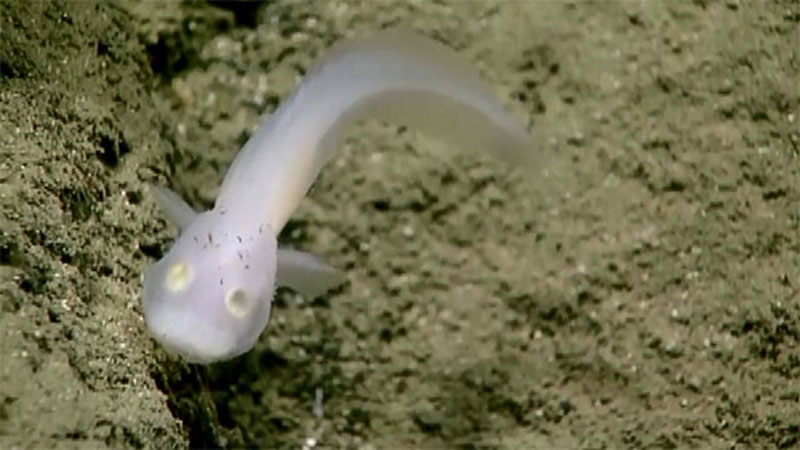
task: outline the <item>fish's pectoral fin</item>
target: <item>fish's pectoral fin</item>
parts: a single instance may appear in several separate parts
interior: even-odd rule
[[[309,253],[286,249],[278,249],[276,285],[290,288],[309,300],[317,297],[333,288],[342,284],[346,279],[344,273],[327,264],[318,257]]]
[[[168,220],[182,230],[195,220],[198,213],[176,193],[166,188],[154,185],[148,185],[149,190],[167,217]]]

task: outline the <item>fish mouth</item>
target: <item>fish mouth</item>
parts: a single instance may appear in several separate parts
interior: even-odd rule
[[[187,362],[192,363],[205,364],[229,358],[235,351],[232,338],[209,329],[204,324],[191,320],[191,316],[184,312],[153,308],[145,308],[145,321],[149,331],[156,341],[171,354],[179,356]],[[158,299],[154,299],[152,306],[158,305]]]

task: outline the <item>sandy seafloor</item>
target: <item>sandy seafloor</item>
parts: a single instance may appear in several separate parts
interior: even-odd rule
[[[800,444],[800,48],[800,4],[795,1],[565,2],[274,2],[217,7],[208,3],[15,1],[0,2],[0,363],[0,448],[167,448],[204,447],[315,448],[685,449],[799,448]],[[274,303],[272,322],[253,351],[230,362],[206,367],[184,364],[149,338],[140,307],[140,274],[168,249],[176,233],[145,189],[148,182],[170,186],[200,209],[211,206],[225,169],[262,114],[270,114],[324,49],[340,38],[400,24],[448,44],[475,65],[504,104],[530,127],[550,173],[510,169],[487,155],[468,154],[402,128],[376,123],[356,127],[323,173],[281,237],[282,243],[318,254],[348,274],[345,287],[312,302],[282,290]],[[324,417],[311,413],[316,389],[324,393]]]

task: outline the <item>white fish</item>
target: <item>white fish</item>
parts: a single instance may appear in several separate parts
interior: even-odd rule
[[[526,127],[508,113],[478,77],[454,52],[431,40],[399,31],[385,31],[372,36],[348,40],[333,47],[273,115],[269,117],[243,147],[228,170],[212,211],[197,213],[174,193],[158,187],[151,190],[169,217],[182,231],[168,253],[147,271],[143,280],[143,308],[147,325],[158,341],[190,362],[207,363],[232,358],[251,349],[267,325],[276,284],[292,288],[306,297],[316,296],[344,281],[344,275],[310,254],[277,248],[277,236],[337,146],[349,126],[362,119],[375,118],[409,126],[462,148],[491,152],[513,163],[535,164],[537,159]]]

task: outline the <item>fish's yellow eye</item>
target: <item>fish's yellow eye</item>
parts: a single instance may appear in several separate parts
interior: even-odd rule
[[[243,289],[233,289],[226,295],[225,302],[226,306],[230,313],[236,317],[240,318],[246,315],[250,310],[252,306],[251,300]]]
[[[185,289],[191,280],[193,273],[189,265],[182,261],[180,261],[172,265],[167,272],[165,283],[166,288],[173,293],[179,292]]]

